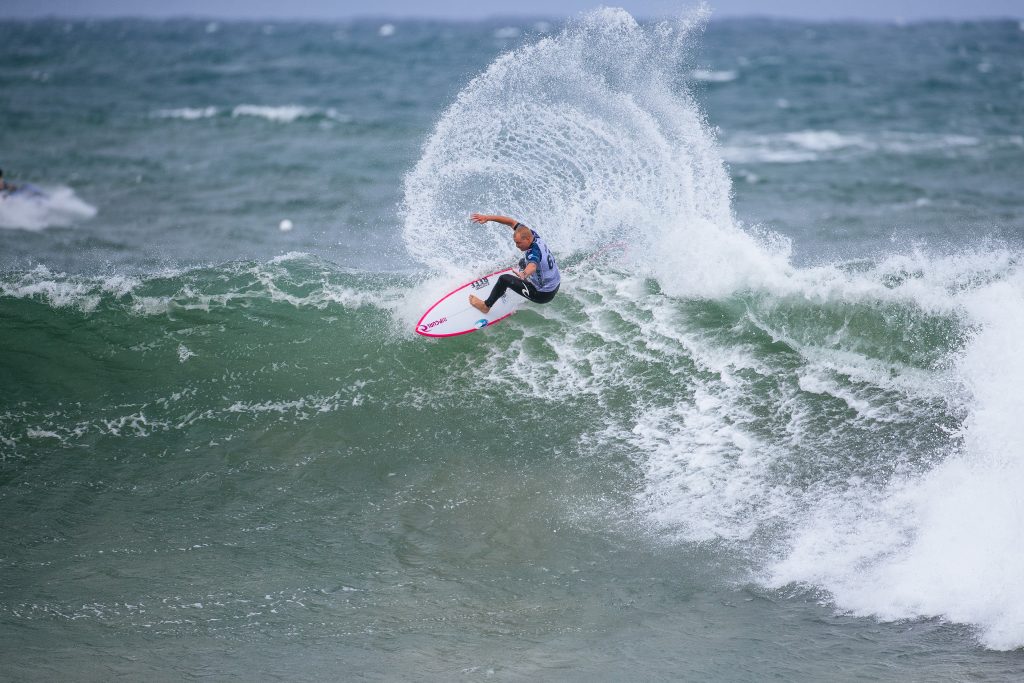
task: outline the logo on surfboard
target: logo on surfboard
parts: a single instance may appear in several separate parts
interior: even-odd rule
[[[477,329],[481,329],[486,326],[488,325],[489,321],[485,318],[486,319],[481,319],[476,322],[475,325]]]
[[[489,283],[489,277],[484,277],[479,279],[472,282],[470,286],[475,290],[478,290],[488,285]]]
[[[443,317],[439,319],[428,323],[420,324],[418,328],[418,332],[424,333],[436,326],[441,324],[447,321],[447,317]]]

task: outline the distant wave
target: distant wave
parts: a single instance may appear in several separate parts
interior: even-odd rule
[[[174,118],[188,120],[194,120],[215,117],[218,113],[218,108],[212,107],[194,108],[180,108],[159,110],[152,115],[158,118]]]
[[[154,117],[192,121],[217,117],[253,117],[281,123],[290,123],[304,119],[324,119],[344,123],[351,122],[351,117],[341,113],[333,108],[321,108],[298,105],[285,105],[273,106],[246,104],[241,104],[230,108],[223,108],[212,106],[163,109],[153,112]]]
[[[290,123],[300,119],[322,117],[339,121],[348,121],[344,118],[334,109],[319,109],[295,105],[277,106],[239,105],[232,110],[232,117],[248,116],[262,118],[277,122]]]
[[[721,83],[735,81],[738,77],[738,72],[734,70],[716,70],[694,69],[690,75],[695,80],[709,82]]]
[[[859,156],[867,154],[907,155],[937,153],[955,153],[969,151],[982,145],[983,141],[973,136],[949,134],[929,134],[895,133],[872,134],[826,130],[804,130],[770,134],[742,133],[726,137],[722,144],[722,154],[727,162],[739,164],[752,163],[802,163],[843,156]]]

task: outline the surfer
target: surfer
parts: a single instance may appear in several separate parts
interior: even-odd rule
[[[473,295],[468,296],[470,304],[484,314],[488,313],[490,309],[505,293],[509,289],[530,301],[543,304],[551,301],[558,291],[560,284],[560,274],[555,260],[544,241],[536,232],[512,218],[503,216],[474,213],[470,218],[475,222],[482,224],[492,221],[509,226],[513,231],[513,236],[516,246],[525,253],[524,258],[520,260],[521,271],[515,271],[514,275],[508,273],[501,275],[487,299],[483,300]]]
[[[5,194],[10,194],[16,191],[18,187],[12,184],[6,182],[3,177],[3,172],[0,168],[0,193]]]

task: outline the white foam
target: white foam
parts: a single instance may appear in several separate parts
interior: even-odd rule
[[[178,357],[180,363],[184,363],[191,358],[196,356],[197,354],[189,349],[183,344],[179,344],[177,351]]]
[[[320,413],[333,412],[346,407],[360,404],[366,400],[362,391],[368,382],[358,381],[329,395],[313,394],[292,400],[252,402],[236,401],[225,408],[223,412],[255,415],[273,413],[299,421],[309,419]]]
[[[900,392],[909,399],[944,397],[968,411],[962,432],[948,444],[951,455],[933,469],[894,478],[882,488],[867,483],[818,490],[813,499],[802,498],[788,517],[793,533],[783,558],[770,568],[769,584],[779,586],[795,582],[826,588],[843,611],[889,619],[937,616],[977,626],[982,642],[992,648],[1011,649],[1024,645],[1024,593],[1016,577],[1024,575],[1024,533],[1019,522],[1023,509],[1018,492],[1024,483],[1024,470],[1019,457],[1024,450],[1024,431],[1019,422],[1024,400],[1016,388],[1024,378],[1024,366],[1016,342],[1024,332],[1024,279],[1013,253],[997,250],[982,250],[954,256],[932,257],[919,253],[890,258],[865,274],[830,273],[825,284],[822,269],[799,273],[800,287],[817,299],[824,297],[837,301],[902,301],[932,312],[963,316],[965,325],[977,329],[945,379],[943,370],[923,372],[917,380],[906,367],[887,381],[885,364],[872,370],[870,360],[851,357],[832,363],[835,351],[807,349],[788,339],[814,366],[820,361],[876,388]],[[858,413],[858,419],[879,420],[908,419],[826,379],[813,370],[799,378],[801,390],[837,396]],[[759,483],[747,495],[762,495],[766,482]],[[898,274],[906,279],[893,287],[891,277]]]
[[[694,80],[717,83],[722,83],[734,81],[738,78],[738,72],[734,70],[719,70],[695,69],[690,74]]]
[[[812,393],[832,396],[841,400],[860,417],[874,419],[878,417],[877,409],[869,402],[858,397],[855,392],[845,389],[830,379],[811,374],[798,376],[798,383],[801,390]]]
[[[316,115],[318,111],[312,108],[296,105],[274,106],[248,105],[237,105],[232,111],[232,117],[249,116],[263,118],[271,121],[289,123],[299,119]]]
[[[809,304],[903,306],[919,314],[958,317],[963,328],[976,330],[953,363],[931,368],[913,368],[834,348],[835,341],[810,346],[775,330],[771,334],[803,359],[795,378],[798,391],[839,400],[854,414],[836,425],[841,429],[870,433],[891,423],[911,425],[966,411],[962,431],[951,434],[945,452],[919,453],[920,443],[891,444],[861,465],[864,476],[810,482],[807,489],[780,482],[772,470],[804,449],[819,451],[824,459],[835,445],[805,441],[806,421],[819,419],[798,394],[788,392],[781,368],[758,368],[759,374],[782,382],[773,410],[792,416],[786,431],[768,442],[749,432],[757,420],[743,408],[753,391],[740,368],[759,364],[728,360],[698,366],[720,374],[715,378],[689,378],[694,395],[640,411],[628,440],[640,450],[644,484],[637,504],[651,522],[689,542],[717,539],[748,543],[766,528],[785,529],[780,559],[768,567],[766,583],[778,587],[794,582],[825,589],[841,611],[888,620],[938,617],[976,626],[982,643],[997,650],[1024,647],[1024,524],[1020,491],[1024,485],[1024,428],[1018,417],[1024,413],[1024,360],[1017,341],[1024,336],[1024,278],[1019,255],[996,249],[981,250],[938,258],[918,252],[892,257],[866,271],[849,271],[833,267],[797,270],[760,284],[765,296],[783,303],[795,295]],[[714,341],[691,336],[681,355],[699,360]],[[879,479],[877,474],[890,468],[897,474]],[[651,339],[652,329],[643,329],[642,338]],[[666,327],[681,331],[679,320]]]
[[[51,438],[60,440],[64,440],[56,431],[34,428],[28,428],[26,431],[26,436],[30,438]]]
[[[699,387],[691,400],[681,401],[669,407],[648,410],[641,415],[633,429],[634,442],[645,454],[644,462],[645,486],[639,502],[651,521],[682,535],[685,540],[698,542],[716,539],[746,540],[755,532],[762,520],[751,512],[762,504],[761,497],[750,495],[756,490],[768,493],[759,483],[776,455],[740,426],[744,416],[732,400],[734,393]]]
[[[799,529],[788,556],[771,569],[775,585],[796,581],[827,587],[841,609],[889,620],[936,616],[977,626],[982,643],[997,650],[1024,647],[1024,530],[1021,491],[1024,486],[1024,427],[1019,419],[1024,412],[1024,395],[1018,389],[1024,374],[1024,361],[1017,342],[1024,333],[1024,274],[1018,268],[1004,279],[965,294],[959,299],[978,328],[956,365],[956,372],[969,392],[969,413],[960,435],[961,443],[953,455],[926,474],[896,480],[883,490],[862,492],[855,500],[832,499],[815,512],[815,519]]]
[[[212,294],[202,291],[202,285],[195,285],[189,271],[168,270],[142,278],[118,274],[94,276],[79,276],[52,272],[43,265],[16,276],[0,279],[0,295],[15,298],[39,298],[56,308],[75,308],[87,313],[96,310],[104,298],[112,298],[117,305],[136,315],[164,315],[174,309],[210,311],[212,307],[225,307],[254,300],[284,302],[296,307],[323,309],[336,304],[351,309],[370,306],[391,311],[406,289],[400,285],[368,287],[337,282],[330,272],[325,271],[314,276],[314,285],[303,295],[290,294],[280,283],[290,281],[289,262],[310,260],[308,254],[291,252],[276,257],[265,263],[240,264],[231,275],[243,277],[237,288]],[[168,295],[150,296],[141,292],[149,280],[179,278],[183,280],[177,292]],[[359,274],[353,270],[352,276],[358,278]]]
[[[132,278],[118,275],[100,279],[72,278],[63,273],[54,273],[44,266],[38,266],[32,270],[23,274],[15,280],[0,280],[0,294],[14,298],[42,298],[55,308],[74,307],[86,312],[94,310],[105,293],[123,296],[138,282]]]
[[[51,227],[67,227],[79,221],[95,217],[97,209],[77,196],[71,188],[62,186],[41,188],[42,194],[18,193],[0,197],[0,228],[20,229],[36,231]]]
[[[217,107],[209,106],[198,108],[188,107],[157,110],[153,115],[159,118],[173,118],[187,120],[197,120],[217,116],[219,111]]]

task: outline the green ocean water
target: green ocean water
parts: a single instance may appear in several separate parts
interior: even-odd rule
[[[1020,333],[1024,333],[1024,276],[1021,271],[1024,35],[1016,21],[893,25],[689,19],[658,24],[608,8],[562,23],[72,21],[0,22],[0,164],[10,182],[35,184],[44,194],[0,201],[0,651],[10,679],[423,680],[1018,680],[1024,672],[1021,531]],[[467,221],[476,210],[516,215],[543,234],[561,262],[564,283],[556,301],[464,338],[429,340],[412,333],[420,312],[454,284],[518,256],[506,233]]]

